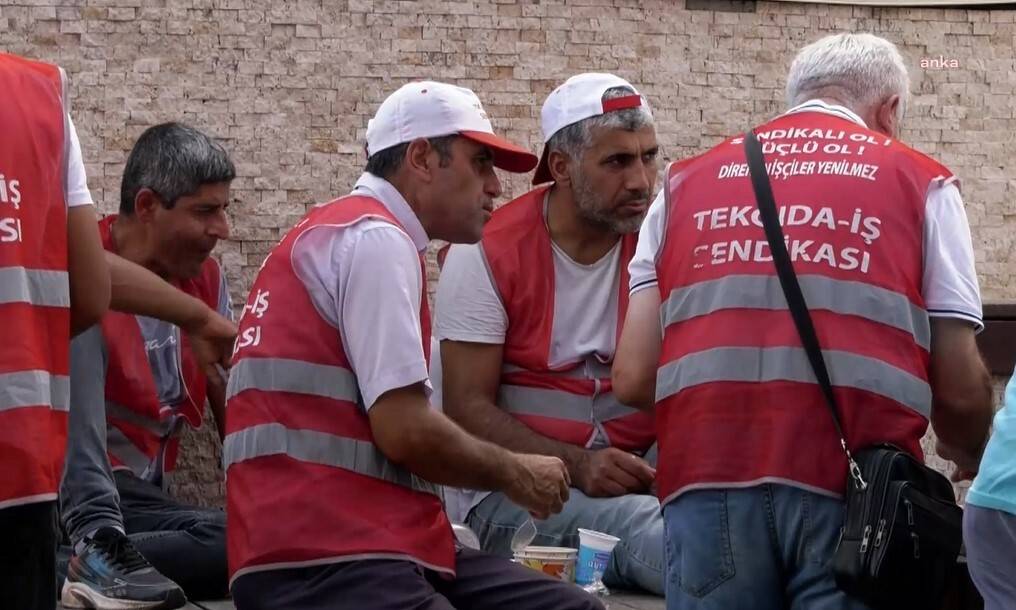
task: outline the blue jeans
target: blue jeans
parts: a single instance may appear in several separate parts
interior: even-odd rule
[[[750,608],[756,610],[866,610],[866,606],[838,590],[829,564],[839,536],[844,510],[842,501],[789,486],[767,484],[750,488],[688,491],[664,507],[667,563],[666,586],[666,606],[668,610],[701,610]]]
[[[645,590],[663,596],[663,521],[658,501],[654,496],[634,494],[611,498],[591,498],[573,487],[562,512],[546,520],[535,521],[538,533],[532,544],[542,546],[558,546],[578,548],[579,542],[577,528],[581,527],[610,534],[620,538],[603,578],[608,587]],[[515,532],[528,517],[528,512],[512,502],[500,493],[493,493],[471,510],[467,518],[467,524],[477,535],[484,550],[502,557],[511,557],[510,542]]]
[[[106,423],[104,394],[107,359],[99,326],[94,326],[73,339],[70,350],[71,404],[69,416],[66,462],[59,498],[61,518],[72,545],[60,548],[58,556],[58,581],[62,584],[74,544],[100,527],[114,527],[126,532],[138,550],[160,572],[183,588],[188,597],[199,599],[222,597],[227,594],[227,574],[225,514],[222,510],[189,506],[176,501],[160,488],[125,471],[112,472],[106,450]]]

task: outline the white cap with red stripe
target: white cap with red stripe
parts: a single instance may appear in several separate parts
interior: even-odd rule
[[[607,73],[584,73],[573,76],[550,93],[543,105],[541,113],[541,123],[545,145],[553,135],[565,127],[583,120],[609,112],[647,105],[634,86],[620,77]],[[534,176],[533,185],[553,181],[548,165],[548,152],[545,146]],[[622,87],[632,90],[632,94],[609,99],[604,102],[603,97],[606,90]]]
[[[531,152],[496,135],[478,97],[471,89],[433,81],[421,81],[406,84],[390,95],[382,102],[375,115],[368,123],[366,134],[366,148],[368,157],[382,150],[420,138],[431,138],[457,134],[490,147],[493,153],[494,165],[507,171],[519,173],[527,172],[535,166],[537,159]]]

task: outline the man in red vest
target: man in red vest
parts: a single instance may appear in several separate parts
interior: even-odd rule
[[[0,529],[5,543],[0,547],[0,587],[6,607],[29,610],[55,608],[55,553],[56,549],[55,498],[63,464],[69,403],[76,402],[68,374],[70,337],[97,323],[108,307],[163,318],[185,324],[199,346],[203,363],[211,363],[234,332],[231,324],[222,325],[198,305],[149,272],[114,255],[104,257],[76,132],[66,108],[66,76],[59,67],[0,53],[0,88],[21,102],[0,107],[0,124],[5,137],[0,144],[0,302],[7,335],[0,356],[0,458],[6,473],[0,482]]]
[[[367,167],[350,195],[312,209],[268,256],[253,285],[242,317],[228,392],[229,409],[223,459],[227,469],[228,548],[233,598],[239,610],[337,608],[392,610],[406,608],[461,609],[602,609],[602,604],[578,588],[516,564],[456,545],[436,486],[443,484],[503,491],[540,518],[559,511],[568,494],[568,473],[558,458],[513,453],[472,437],[429,405],[428,361],[430,325],[423,254],[431,237],[454,242],[476,242],[502,188],[493,167],[525,173],[537,163],[534,155],[495,135],[479,100],[471,90],[437,82],[412,82],[387,97],[367,126]]]
[[[663,593],[663,523],[658,500],[650,493],[655,471],[642,457],[655,441],[654,418],[617,402],[610,388],[610,365],[627,302],[627,267],[635,249],[637,230],[648,207],[656,177],[657,140],[649,105],[630,83],[612,74],[590,73],[573,76],[549,95],[541,110],[545,149],[533,182],[538,187],[496,210],[479,244],[454,246],[449,251],[438,286],[436,333],[441,340],[444,411],[473,434],[511,450],[560,457],[568,467],[574,487],[561,514],[537,523],[535,544],[578,547],[578,527],[604,532],[621,538],[604,575],[604,584]],[[449,496],[460,518],[477,533],[484,550],[511,557],[511,537],[530,515],[504,494],[451,489]]]
[[[671,165],[662,192],[648,213],[631,266],[631,301],[613,372],[614,389],[625,403],[656,408],[659,442],[658,487],[667,527],[667,609],[732,608],[778,609],[791,608],[863,609],[863,605],[838,589],[829,565],[843,521],[847,465],[836,431],[793,324],[761,226],[740,137],[732,138],[700,156]],[[755,129],[764,151],[791,258],[813,316],[851,449],[889,442],[922,459],[920,441],[931,421],[943,450],[965,470],[976,470],[991,416],[991,380],[978,354],[974,334],[983,325],[970,233],[956,179],[946,167],[897,141],[910,83],[902,57],[892,43],[869,34],[839,34],[804,47],[791,67],[786,90],[791,110]]]
[[[63,604],[74,607],[166,608],[184,604],[184,594],[200,599],[226,595],[225,516],[221,510],[187,506],[166,493],[167,477],[175,467],[182,425],[200,426],[207,399],[221,434],[224,429],[225,382],[219,373],[202,371],[199,355],[195,355],[188,327],[148,317],[109,311],[96,329],[76,338],[71,352],[72,398],[75,402],[68,445],[67,472],[61,487],[61,515],[73,548],[62,592]],[[226,210],[235,169],[224,148],[203,133],[183,124],[167,123],[145,130],[128,156],[121,187],[120,213],[98,223],[104,248],[169,281],[179,295],[221,318],[231,318],[228,289],[219,265],[210,255],[217,242],[228,237]]]

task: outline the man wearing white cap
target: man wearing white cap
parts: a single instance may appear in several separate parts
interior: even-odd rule
[[[456,547],[435,483],[501,490],[541,518],[558,511],[568,495],[568,472],[558,458],[513,453],[470,436],[427,404],[431,388],[427,371],[430,325],[423,254],[430,237],[456,242],[476,242],[502,188],[492,168],[528,172],[537,158],[495,135],[478,99],[471,90],[434,82],[414,82],[389,95],[367,127],[367,168],[350,195],[316,207],[284,237],[263,264],[244,310],[228,389],[227,434],[222,452],[227,474],[227,542],[232,594],[239,610],[288,608],[427,609],[478,608],[589,609],[603,606],[579,589],[516,564],[475,551]]]
[[[446,258],[438,290],[436,333],[441,340],[444,411],[469,431],[510,450],[559,457],[566,464],[574,487],[562,513],[537,524],[536,545],[577,546],[579,526],[621,537],[605,574],[605,584],[662,593],[663,529],[658,500],[649,493],[656,472],[642,457],[655,441],[653,417],[617,403],[610,388],[610,371],[617,333],[627,305],[627,266],[634,253],[637,230],[648,207],[656,176],[657,141],[652,116],[644,99],[630,83],[612,74],[587,73],[572,77],[550,94],[541,110],[545,147],[533,184],[541,185],[496,211],[479,245],[452,246]],[[449,509],[477,533],[485,550],[509,555],[512,536],[528,517],[527,510],[504,493],[450,492]]]

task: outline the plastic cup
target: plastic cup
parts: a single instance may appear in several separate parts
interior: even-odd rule
[[[578,553],[575,582],[580,585],[588,585],[601,581],[611,556],[613,549],[620,539],[614,536],[591,530],[579,528],[580,545]]]
[[[514,561],[568,583],[574,582],[577,549],[562,547],[529,546],[514,553]]]

